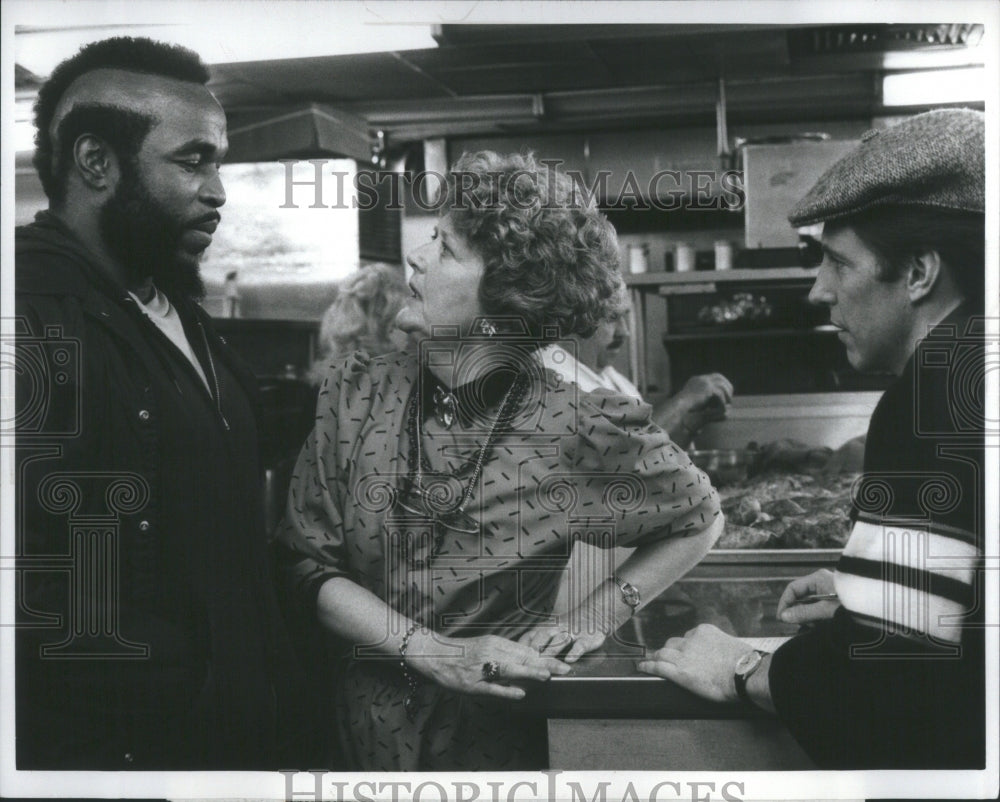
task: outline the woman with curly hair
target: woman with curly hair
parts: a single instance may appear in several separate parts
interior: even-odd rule
[[[722,529],[718,498],[705,477],[651,420],[648,404],[604,390],[586,392],[540,364],[538,347],[572,334],[589,335],[619,298],[618,248],[613,228],[562,173],[539,167],[532,157],[484,152],[461,157],[447,177],[445,200],[432,240],[410,255],[412,296],[397,316],[396,325],[420,340],[417,349],[373,358],[358,353],[333,365],[320,391],[316,427],[299,457],[280,540],[286,546],[284,565],[307,612],[348,646],[331,681],[344,770],[526,770],[546,766],[545,722],[518,707],[527,686],[567,672],[579,656],[596,649],[637,610],[698,563]],[[554,597],[574,541],[597,542],[609,555],[616,544],[636,547],[634,554],[586,597],[574,599],[568,616],[552,616]]]

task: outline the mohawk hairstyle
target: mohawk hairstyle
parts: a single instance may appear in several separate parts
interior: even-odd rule
[[[34,164],[46,194],[52,203],[61,203],[65,196],[66,160],[55,152],[50,128],[58,103],[72,83],[83,74],[100,69],[114,69],[166,77],[203,85],[209,81],[209,71],[198,55],[189,49],[141,37],[114,37],[86,45],[75,55],[59,64],[40,89],[34,108],[34,122],[36,126]],[[118,144],[137,152],[153,121],[149,119],[146,126],[136,126],[134,119],[128,128],[132,135]],[[111,106],[93,104],[99,111],[104,110],[106,118],[101,128],[114,131],[120,121],[116,118],[129,111]],[[67,147],[67,137],[59,136],[60,151]],[[67,120],[60,122],[60,134]]]

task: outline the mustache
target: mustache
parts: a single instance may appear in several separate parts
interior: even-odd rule
[[[221,216],[219,212],[215,211],[187,221],[186,220],[185,227],[192,227],[207,223],[214,223],[218,224],[221,220]]]

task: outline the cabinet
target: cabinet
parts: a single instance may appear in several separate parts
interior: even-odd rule
[[[467,137],[451,139],[449,143],[449,157],[452,162],[465,151],[492,150],[503,153],[530,150],[541,160],[557,159],[559,170],[575,173],[602,203],[612,206],[619,202],[641,203],[653,200],[674,211],[684,206],[697,189],[705,203],[714,208],[722,191],[720,183],[720,162],[715,149],[715,130],[711,128],[680,128],[671,130],[651,129],[564,134],[522,135],[515,140],[508,137]]]
[[[693,374],[717,371],[729,376],[740,395],[749,395],[877,390],[887,387],[888,378],[862,375],[850,367],[835,328],[829,325],[825,310],[810,306],[806,299],[817,269],[791,267],[676,273],[661,272],[625,276],[632,296],[633,314],[630,323],[630,368],[637,385],[645,393],[656,389],[674,393]],[[707,323],[698,317],[701,310],[730,300],[737,293],[748,293],[772,311],[767,319],[720,324]],[[649,366],[656,360],[669,360],[667,387],[650,387]],[[653,303],[661,304],[662,333],[648,324]]]

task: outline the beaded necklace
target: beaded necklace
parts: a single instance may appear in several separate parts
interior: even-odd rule
[[[397,496],[396,506],[409,513],[431,518],[435,524],[435,533],[431,556],[436,556],[440,550],[445,529],[468,534],[479,534],[482,526],[465,511],[482,471],[483,466],[499,434],[507,428],[527,394],[529,379],[527,373],[519,373],[507,390],[485,440],[478,450],[472,474],[457,503],[451,507],[441,509],[441,496],[425,489],[423,485],[424,476],[433,472],[428,459],[423,451],[419,429],[419,394],[415,388],[410,397],[407,414],[407,430],[409,447],[406,486]],[[420,680],[406,666],[407,647],[412,636],[422,625],[419,621],[414,622],[404,636],[399,647],[401,668],[406,686],[403,708],[410,722],[415,721],[419,706],[418,699]]]
[[[407,512],[431,518],[446,529],[468,534],[475,534],[481,531],[481,525],[464,510],[472,496],[486,460],[499,434],[506,429],[521,405],[527,393],[529,379],[526,373],[519,373],[507,390],[485,440],[478,451],[472,473],[457,503],[450,507],[444,506],[445,491],[440,487],[436,493],[428,491],[424,486],[424,476],[433,472],[428,459],[422,448],[422,438],[419,432],[419,410],[418,393],[414,390],[409,401],[407,427],[409,449],[408,458],[408,474],[404,491],[398,498],[397,505]],[[435,553],[439,544],[435,543]]]

